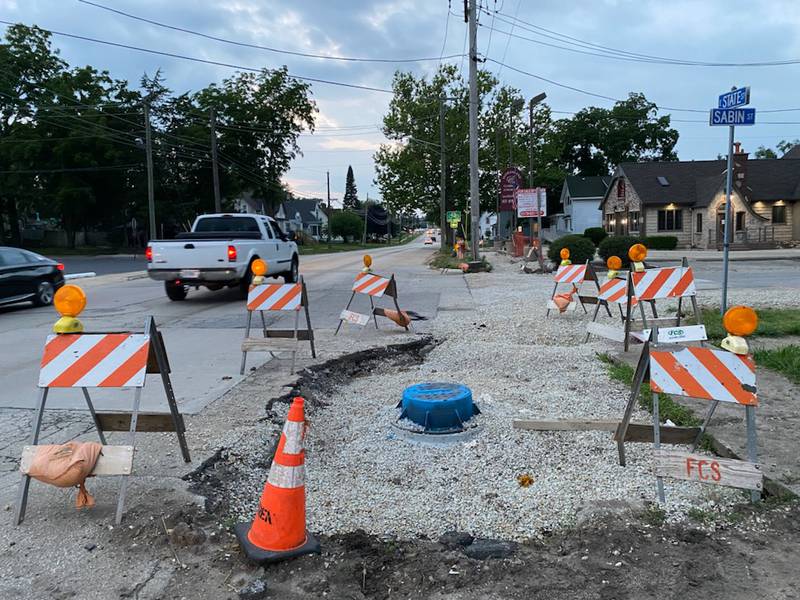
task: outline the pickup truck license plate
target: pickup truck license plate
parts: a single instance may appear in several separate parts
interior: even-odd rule
[[[201,272],[197,269],[183,269],[179,271],[179,277],[185,279],[194,279],[199,278]]]

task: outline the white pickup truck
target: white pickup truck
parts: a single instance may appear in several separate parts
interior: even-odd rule
[[[243,296],[247,293],[252,276],[251,269],[252,261],[259,258],[265,261],[268,267],[267,276],[276,277],[281,274],[287,283],[297,282],[299,262],[297,244],[285,234],[271,217],[254,214],[210,214],[197,217],[190,232],[178,234],[174,240],[151,240],[146,250],[148,275],[152,279],[164,282],[167,296],[174,301],[185,300],[190,286],[197,288],[204,286],[211,290],[218,290],[224,287],[239,287]]]

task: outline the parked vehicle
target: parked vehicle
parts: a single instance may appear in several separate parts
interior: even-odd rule
[[[164,281],[167,296],[174,301],[185,300],[189,288],[203,286],[211,290],[239,287],[243,295],[247,294],[252,277],[251,266],[253,260],[259,258],[265,261],[268,267],[267,275],[273,277],[282,276],[287,284],[298,281],[299,257],[296,243],[282,231],[273,218],[255,214],[211,214],[197,217],[190,232],[178,234],[174,240],[151,240],[146,251],[148,274],[154,280]]]
[[[57,289],[64,285],[64,265],[41,255],[22,249],[11,247],[0,247],[0,305],[26,301],[32,301],[35,306],[43,306],[52,304],[54,295]]]

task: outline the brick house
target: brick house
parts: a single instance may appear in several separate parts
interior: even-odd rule
[[[656,236],[669,235],[678,237],[678,248],[716,248],[722,245],[724,224],[726,160],[700,161],[624,163],[618,166],[600,206],[605,230],[612,235]],[[734,246],[742,248],[771,247],[781,242],[800,241],[800,159],[798,146],[779,159],[748,159],[748,155],[736,142],[734,154],[732,205],[733,209],[731,241]]]

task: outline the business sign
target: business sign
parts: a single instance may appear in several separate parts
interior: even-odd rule
[[[719,96],[718,109],[731,109],[749,104],[750,98],[750,87],[742,87],[723,94]]]
[[[499,211],[513,211],[516,206],[515,192],[523,185],[523,179],[522,174],[518,168],[514,167],[510,167],[503,171],[500,181],[500,188]]]
[[[521,218],[533,218],[547,215],[546,188],[526,188],[516,190],[517,210],[517,216]]]
[[[711,109],[709,124],[712,126],[749,126],[755,124],[756,108],[736,108],[734,109]]]

